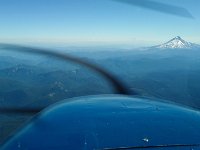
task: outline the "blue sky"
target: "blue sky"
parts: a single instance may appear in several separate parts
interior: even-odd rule
[[[153,45],[170,39],[178,35],[186,40],[200,44],[200,0],[161,0],[159,1],[184,7],[189,10],[196,19],[188,19],[161,13],[133,6],[112,1],[113,0],[0,0],[0,42],[15,43],[36,43],[55,44],[78,45],[127,45],[134,46]]]

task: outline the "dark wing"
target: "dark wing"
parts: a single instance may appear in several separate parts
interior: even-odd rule
[[[189,18],[193,19],[194,18],[190,12],[186,9],[181,7],[168,4],[166,4],[164,3],[151,0],[112,0],[115,1],[128,4],[144,8],[160,12],[164,13],[178,16],[182,17]]]

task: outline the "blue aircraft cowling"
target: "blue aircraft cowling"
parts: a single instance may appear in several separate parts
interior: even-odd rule
[[[199,142],[200,144],[200,113],[199,111],[172,104],[149,100],[151,99],[137,98],[117,95],[97,96],[82,97],[63,101],[47,108],[39,114],[33,119],[23,128],[6,142],[1,148],[1,150],[83,150],[94,150],[114,148],[132,147],[133,150],[138,146],[144,147],[149,146],[149,149],[156,149],[150,146],[162,146],[173,145],[175,146],[162,148],[163,149],[185,149],[189,150],[194,149],[200,149]],[[182,145],[192,145],[190,146],[181,146]]]

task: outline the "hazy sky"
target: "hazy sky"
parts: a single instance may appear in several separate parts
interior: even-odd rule
[[[113,0],[0,0],[0,42],[14,42],[25,43],[29,42],[54,43],[62,44],[65,43],[73,45],[90,44],[121,44],[134,45],[138,46],[155,44],[166,41],[178,35],[189,41],[199,43],[200,45],[200,0],[160,0],[160,1],[187,8],[196,19],[188,19],[161,13],[133,6],[112,1]]]

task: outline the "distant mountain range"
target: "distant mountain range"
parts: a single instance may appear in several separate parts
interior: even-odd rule
[[[179,36],[176,37],[163,44],[159,45],[157,45],[149,48],[164,49],[191,49],[200,48],[200,45],[189,42],[188,42],[184,40]]]

